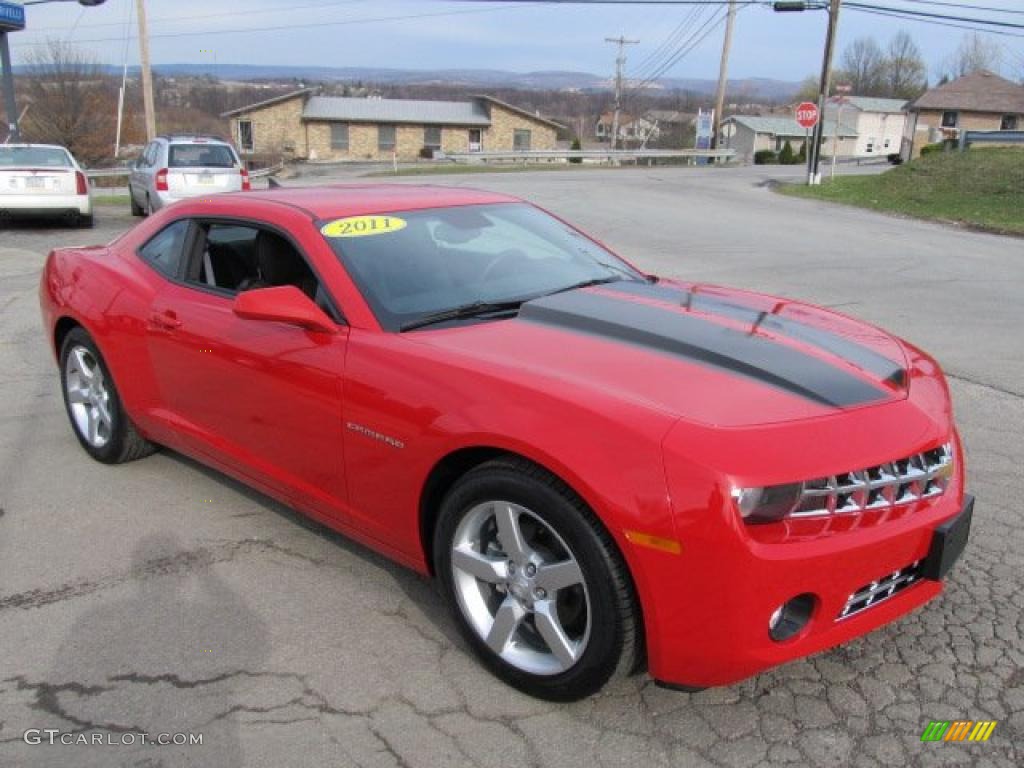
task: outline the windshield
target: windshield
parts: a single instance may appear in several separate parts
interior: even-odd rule
[[[231,148],[225,145],[189,144],[170,145],[168,166],[172,168],[198,167],[213,168],[233,168],[236,164],[235,156]]]
[[[71,167],[71,161],[67,152],[63,149],[51,147],[9,147],[0,146],[0,167],[62,168]]]
[[[529,299],[595,280],[644,280],[644,276],[580,232],[529,204],[507,203],[452,207],[320,221],[321,232],[359,286],[382,326],[391,331],[430,315],[477,302],[497,303]]]

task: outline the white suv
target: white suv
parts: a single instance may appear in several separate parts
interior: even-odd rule
[[[129,191],[132,213],[138,216],[147,215],[179,199],[235,191],[248,191],[251,187],[248,173],[232,146],[223,140],[213,137],[177,135],[159,136],[149,143],[133,167],[129,180]]]

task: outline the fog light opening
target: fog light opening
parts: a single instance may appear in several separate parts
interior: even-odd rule
[[[780,642],[793,638],[806,627],[812,615],[815,602],[814,596],[808,593],[804,593],[789,600],[778,607],[772,614],[769,620],[769,636],[773,641]]]

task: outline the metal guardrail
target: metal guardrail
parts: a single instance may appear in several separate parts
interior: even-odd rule
[[[104,169],[82,169],[86,176],[91,179],[98,178],[109,178],[128,177],[133,170],[130,168],[106,168]],[[260,178],[270,176],[278,172],[284,167],[283,162],[274,166],[261,169],[255,170],[249,172],[250,178]]]
[[[707,158],[730,159],[736,155],[736,150],[732,149],[711,150],[703,149],[678,149],[590,150],[536,150],[493,152],[444,153],[443,158],[458,162],[485,162],[491,160],[565,160],[577,158],[584,159],[615,160],[652,159],[661,158]]]
[[[959,149],[963,150],[972,144],[978,143],[1017,144],[1024,144],[1024,131],[1018,130],[980,131],[972,131],[966,130],[960,132],[959,143]]]

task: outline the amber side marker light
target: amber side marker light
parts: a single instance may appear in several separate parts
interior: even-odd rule
[[[681,553],[682,549],[681,545],[677,540],[631,530],[627,530],[624,535],[628,541],[637,545],[677,555]]]

